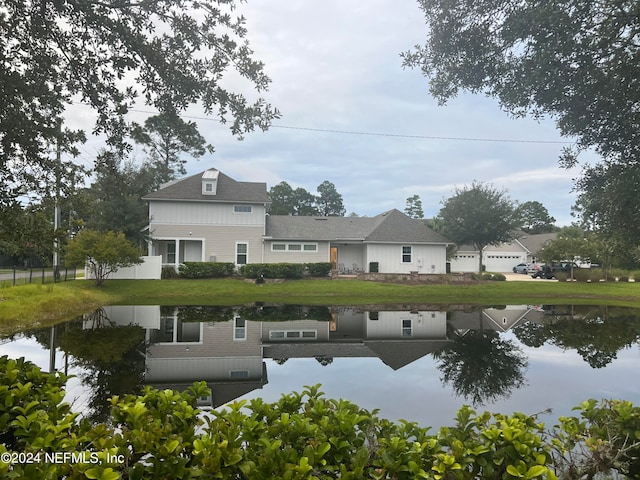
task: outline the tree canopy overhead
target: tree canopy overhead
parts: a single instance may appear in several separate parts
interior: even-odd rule
[[[1,199],[14,198],[36,188],[53,184],[55,160],[51,150],[58,144],[63,152],[74,152],[74,145],[84,135],[61,128],[67,108],[74,102],[87,103],[98,115],[92,132],[106,135],[110,147],[123,147],[123,140],[129,129],[126,114],[136,101],[142,100],[162,113],[173,110],[180,112],[192,104],[200,103],[207,115],[216,115],[221,122],[229,122],[233,135],[240,135],[258,127],[264,129],[280,114],[261,98],[251,102],[241,93],[229,91],[221,85],[226,73],[233,70],[246,79],[258,92],[266,90],[269,80],[244,38],[246,34],[243,18],[233,16],[234,0],[203,2],[194,0],[120,1],[81,2],[76,0],[35,2],[26,0],[3,1],[0,14],[0,175],[4,180],[0,186]],[[70,176],[75,169],[72,161],[67,160],[59,170],[61,176]]]
[[[536,0],[524,2],[516,0],[417,0],[424,12],[429,34],[426,43],[404,54],[404,66],[419,68],[429,79],[431,93],[442,103],[456,96],[460,89],[497,98],[504,109],[514,115],[550,116],[554,118],[562,135],[577,138],[578,149],[593,147],[597,152],[610,161],[626,161],[640,158],[640,14],[636,0],[605,0],[597,2],[578,0]],[[566,159],[575,161],[573,154]]]

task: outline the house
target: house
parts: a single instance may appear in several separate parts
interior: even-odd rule
[[[482,262],[488,272],[511,272],[514,266],[520,263],[536,262],[538,253],[547,242],[556,238],[558,233],[529,234],[520,231],[513,240],[496,246],[490,245],[484,248],[482,252]],[[455,255],[451,260],[451,272],[477,272],[478,270],[480,252],[472,246],[466,245],[460,245]]]
[[[189,261],[233,262],[238,265],[253,263],[299,263],[332,262],[336,268],[345,272],[369,271],[370,262],[377,262],[380,273],[408,273],[413,272],[438,274],[446,272],[446,246],[451,242],[422,223],[394,209],[372,217],[314,217],[269,215],[269,199],[265,183],[239,182],[212,167],[201,173],[167,184],[144,198],[149,204],[151,242],[149,248],[149,255],[161,256],[164,265],[177,265]]]

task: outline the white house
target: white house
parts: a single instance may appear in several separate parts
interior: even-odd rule
[[[446,272],[446,247],[450,242],[441,235],[425,226],[422,222],[411,218],[394,209],[372,217],[316,217],[268,215],[269,200],[265,183],[239,182],[213,168],[201,173],[165,185],[157,191],[144,197],[149,203],[150,220],[149,229],[151,238],[149,254],[162,256],[163,264],[176,266],[187,261],[204,261],[231,262],[236,264],[289,262],[294,263],[332,262],[336,268],[345,272],[368,271],[370,262],[377,262],[380,273],[407,273],[411,272],[441,274]]]

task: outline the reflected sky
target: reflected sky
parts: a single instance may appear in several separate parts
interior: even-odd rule
[[[553,413],[541,416],[542,421],[553,423],[558,416],[571,414],[571,408],[590,398],[622,398],[640,405],[640,347],[637,341],[616,351],[616,357],[604,368],[592,368],[575,349],[555,346],[551,340],[538,348],[523,345],[511,328],[518,325],[559,321],[554,317],[529,312],[522,316],[516,308],[457,313],[423,311],[374,313],[327,308],[327,319],[315,320],[319,311],[286,310],[286,316],[299,315],[303,320],[291,322],[277,321],[278,311],[244,311],[247,328],[242,331],[236,317],[226,320],[225,315],[234,315],[232,310],[214,311],[192,309],[161,314],[157,306],[157,319],[145,318],[146,339],[163,338],[164,342],[147,345],[147,374],[153,369],[150,362],[167,352],[167,361],[175,366],[180,361],[170,358],[179,349],[179,355],[196,355],[198,348],[208,349],[208,358],[218,352],[222,363],[233,359],[232,347],[240,335],[241,358],[255,357],[254,347],[262,354],[267,383],[237,398],[247,400],[260,397],[269,402],[277,401],[283,393],[303,390],[305,386],[320,384],[327,397],[347,399],[369,410],[379,409],[379,416],[393,420],[404,419],[435,428],[452,424],[456,411],[469,400],[456,395],[450,384],[444,382],[439,359],[429,353],[394,370],[377,356],[347,358],[336,355],[328,365],[322,365],[314,356],[313,350],[335,343],[348,355],[350,345],[381,342],[401,350],[405,340],[440,339],[444,335],[451,341],[469,331],[476,323],[500,341],[523,353],[528,362],[524,375],[525,387],[512,389],[509,394],[494,402],[475,405],[475,409],[506,413],[517,411],[532,414],[551,408]],[[91,394],[81,378],[94,375],[86,363],[80,368],[74,358],[57,349],[55,357],[56,368],[79,376],[68,382],[67,397],[77,411],[86,410]],[[12,341],[5,340],[0,346],[0,354],[15,358],[23,356],[48,372],[50,359],[47,342],[18,336]],[[286,350],[292,343],[275,342],[273,333],[298,329],[316,328],[316,342],[300,342]],[[297,352],[298,359],[293,355],[283,363],[270,359],[269,351]],[[81,331],[97,327],[86,319],[77,321],[75,328]],[[187,323],[184,316],[209,315],[209,321]],[[625,311],[624,322],[636,322],[640,315],[638,311]],[[200,343],[180,343],[178,331],[188,332],[190,342],[198,338]],[[215,380],[208,363],[213,388],[223,388],[224,381]],[[414,338],[406,338],[407,319],[414,321],[410,335]],[[620,331],[618,319],[607,319]],[[259,322],[260,315],[267,316],[269,321]],[[589,318],[576,318],[576,322],[586,322]],[[575,323],[578,333],[584,324]],[[151,312],[156,307],[143,307]],[[130,322],[125,317],[118,322]],[[210,348],[205,344],[213,339]]]

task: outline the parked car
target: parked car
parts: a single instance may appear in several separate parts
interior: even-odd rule
[[[531,263],[520,263],[512,268],[513,272],[516,273],[527,274],[529,270],[530,266],[534,265]]]
[[[570,262],[551,262],[550,264],[546,264],[540,265],[538,269],[533,273],[531,275],[532,278],[541,278],[552,279],[557,272],[566,272],[570,273],[572,269],[578,269],[579,267],[576,263]]]

